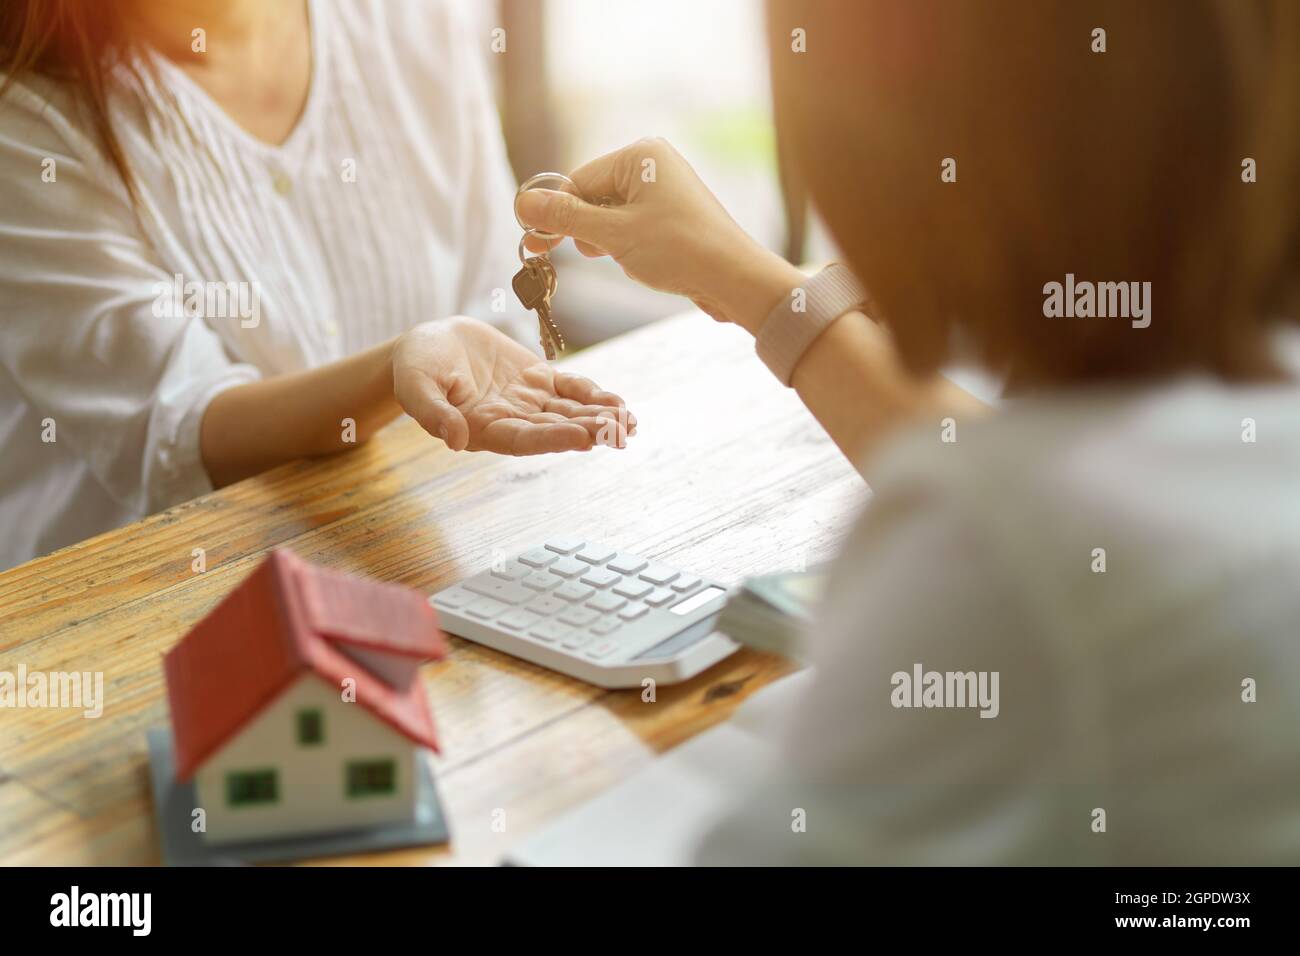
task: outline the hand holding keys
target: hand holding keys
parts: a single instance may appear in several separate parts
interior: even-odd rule
[[[551,315],[549,305],[558,283],[557,274],[547,252],[532,256],[526,255],[525,240],[529,235],[545,240],[562,238],[557,235],[543,232],[526,226],[519,221],[526,234],[519,242],[518,253],[523,268],[512,278],[512,286],[523,307],[537,313],[539,322],[539,342],[548,360],[554,360],[566,347],[563,336]],[[560,188],[578,194],[577,187],[569,178],[558,173],[541,173],[531,177],[520,186],[517,195],[533,188]]]

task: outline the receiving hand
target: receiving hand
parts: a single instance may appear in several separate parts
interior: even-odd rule
[[[432,435],[442,438],[451,450],[481,450],[517,456],[572,450],[587,450],[600,443],[622,448],[628,436],[636,433],[636,422],[617,395],[601,390],[587,378],[558,371],[534,353],[486,323],[463,316],[420,324],[401,336],[392,347],[393,392],[404,410]]]
[[[541,231],[572,237],[579,251],[588,256],[611,255],[630,277],[654,289],[684,295],[717,320],[736,322],[752,331],[778,301],[804,279],[801,272],[747,235],[708,189],[683,157],[663,139],[646,139],[592,161],[570,174],[584,198],[557,191],[535,189],[524,192],[516,199],[516,210],[522,221]],[[549,243],[530,235],[526,243],[533,252],[546,251]],[[609,206],[596,205],[607,198]]]

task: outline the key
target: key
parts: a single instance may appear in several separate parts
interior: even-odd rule
[[[588,570],[588,565],[569,557],[563,557],[549,565],[549,572],[566,578],[574,578]]]
[[[475,595],[462,589],[454,588],[441,593],[433,598],[436,604],[452,609],[458,609],[476,599]]]
[[[516,609],[500,617],[496,624],[514,629],[527,629],[542,620],[540,616],[528,610],[516,608]]]
[[[640,581],[636,579],[628,579],[613,588],[614,593],[622,595],[629,598],[635,599],[640,598],[649,593],[653,590],[653,586],[648,583]]]
[[[584,583],[596,587],[603,588],[622,579],[620,575],[605,568],[595,567],[582,575],[581,579]]]
[[[627,603],[627,599],[606,592],[602,592],[587,602],[587,606],[603,613],[617,610],[622,607]]]
[[[574,607],[559,616],[559,620],[563,623],[575,626],[585,626],[599,619],[600,615],[595,611],[588,608],[580,607]]]
[[[641,578],[655,585],[660,586],[664,585],[678,577],[679,572],[660,564],[652,564],[639,573]]]
[[[512,286],[519,300],[524,307],[537,313],[539,322],[539,341],[548,360],[553,360],[558,352],[566,349],[562,334],[550,314],[549,301],[557,286],[557,277],[553,266],[545,254],[526,258],[521,269],[512,279]]]
[[[543,568],[557,560],[558,555],[543,548],[535,548],[521,554],[518,559],[522,563],[531,567],[538,568]]]
[[[648,562],[643,558],[632,554],[620,553],[614,559],[609,561],[607,566],[612,570],[621,574],[634,574],[647,566]]]
[[[561,555],[570,555],[582,548],[585,543],[582,539],[571,536],[565,536],[563,535],[546,540],[544,547],[548,550],[552,550]]]
[[[593,588],[569,580],[553,592],[554,596],[570,602],[581,601],[595,593]]]
[[[533,591],[516,583],[490,577],[473,579],[461,585],[468,591],[484,596],[494,598],[507,604],[516,605],[524,603],[534,596]]]
[[[658,588],[644,599],[646,603],[652,606],[657,607],[661,606],[671,600],[676,599],[679,595],[667,588]]]
[[[530,635],[546,642],[553,642],[568,635],[571,629],[553,620],[544,622],[534,627],[529,631]]]

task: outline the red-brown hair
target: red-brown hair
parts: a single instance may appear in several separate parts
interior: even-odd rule
[[[65,84],[75,96],[103,150],[121,176],[133,199],[136,195],[135,184],[120,142],[114,133],[109,113],[110,73],[118,62],[124,62],[132,44],[122,5],[112,0],[0,0],[0,69],[5,75],[0,96],[14,83],[31,73],[46,76]]]
[[[1097,0],[1082,4],[1045,0],[857,0],[777,0],[771,4],[770,31],[777,120],[833,236],[869,289],[907,364],[928,373],[945,361],[955,332],[963,333],[987,361],[1029,384],[1146,378],[1196,369],[1230,379],[1259,379],[1278,373],[1269,359],[1269,322],[1296,316],[1294,294],[1300,270],[1300,5],[1293,0]],[[1127,320],[1045,318],[1044,286],[1069,274],[1091,282],[1150,281],[1153,304],[1151,327],[1134,329]],[[1257,162],[1257,182],[1243,182],[1243,160]],[[956,181],[940,178],[947,157],[956,161]]]

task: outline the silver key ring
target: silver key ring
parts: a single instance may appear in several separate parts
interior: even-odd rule
[[[528,250],[526,249],[525,242],[529,235],[534,235],[542,237],[542,234],[529,230],[521,238],[518,245],[518,256],[521,264],[526,264],[526,259],[539,258],[550,253],[540,253],[533,255],[527,255]]]
[[[516,196],[516,201],[523,192],[536,187],[547,181],[558,182],[574,195],[581,199],[582,195],[575,183],[568,177],[556,172],[543,172],[534,175],[525,180],[518,188]],[[564,238],[559,234],[549,233],[529,227],[524,224],[515,209],[516,221],[526,234],[545,240]]]

